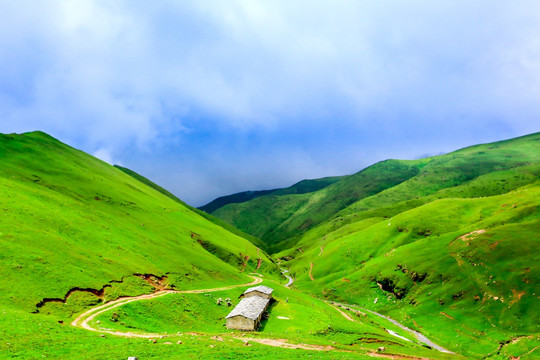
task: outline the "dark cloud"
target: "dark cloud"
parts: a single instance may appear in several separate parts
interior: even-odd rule
[[[102,158],[145,172],[192,204],[198,204],[228,192],[286,185],[303,178],[350,173],[383,158],[414,158],[424,153],[437,153],[480,142],[492,141],[537,131],[540,112],[540,2],[531,0],[505,2],[479,1],[406,1],[388,2],[360,1],[164,1],[157,3],[142,1],[50,1],[37,2],[0,2],[0,132],[18,132],[40,129]]]

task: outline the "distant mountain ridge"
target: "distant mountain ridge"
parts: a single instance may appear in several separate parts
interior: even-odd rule
[[[274,195],[278,196],[290,194],[303,194],[313,192],[324,188],[339,180],[342,177],[339,176],[335,177],[328,177],[317,179],[309,179],[303,180],[287,188],[274,189],[270,190],[252,191],[246,191],[220,197],[203,206],[199,207],[199,209],[208,213],[211,213],[228,204],[235,203],[241,203],[249,201],[262,196],[270,195]]]
[[[537,146],[540,133],[488,144],[472,146],[443,155],[416,160],[386,160],[366,168],[355,174],[334,178],[332,182],[321,188],[308,193],[289,193],[274,190],[268,193],[259,193],[256,197],[240,202],[241,196],[236,198],[239,202],[215,201],[210,203],[215,210],[209,212],[243,231],[263,240],[272,251],[279,251],[293,245],[302,233],[336,215],[350,206],[361,207],[363,203],[354,204],[365,199],[364,203],[377,194],[391,194],[391,198],[386,195],[386,202],[391,203],[397,200],[411,199],[433,193],[444,188],[452,188],[486,174],[522,166],[528,162],[536,160],[536,154],[528,148],[520,149],[520,146]]]

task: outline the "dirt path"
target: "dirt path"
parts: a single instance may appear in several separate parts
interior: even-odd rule
[[[335,309],[339,312],[340,312],[343,317],[350,321],[353,321],[354,323],[354,319],[353,319],[347,314],[341,310],[336,306],[327,302],[331,307]]]
[[[422,334],[403,325],[397,321],[387,316],[383,315],[371,310],[363,308],[362,310],[368,312],[385,319],[389,321],[403,330],[410,334],[420,342],[433,348],[441,352],[447,353],[456,354],[436,344]],[[352,318],[333,303],[326,301],[328,305],[332,307],[341,313],[347,320],[352,321],[356,321]],[[390,330],[386,329],[385,330],[392,335],[407,341],[411,341],[410,340]],[[344,306],[346,304],[342,304],[336,303],[340,306]]]
[[[287,339],[252,338],[242,337],[243,338],[236,337],[236,339],[240,340],[247,344],[253,342],[269,346],[291,349],[300,349],[320,351],[334,351],[352,353],[352,352],[357,353],[359,352],[344,349],[340,349],[327,345],[328,346],[301,343],[295,344],[293,343],[289,343]],[[392,354],[379,353],[366,349],[367,350],[364,355],[372,357],[401,360],[432,360],[430,358]]]
[[[440,346],[436,344],[422,334],[403,325],[397,321],[389,317],[368,309],[361,309],[371,313],[387,320],[413,336],[419,341],[424,344],[439,351],[444,353],[455,354],[455,353]]]
[[[314,281],[314,278],[312,274],[312,270],[314,265],[312,261],[310,265],[309,276],[312,281]]]
[[[307,344],[300,343],[298,344],[288,343],[288,339],[280,339],[258,338],[241,338],[236,338],[245,342],[254,342],[259,343],[265,345],[284,348],[293,349],[298,349],[313,350],[324,351],[335,350],[336,348],[331,346],[327,346]]]
[[[71,324],[73,326],[83,328],[87,330],[102,333],[118,336],[129,337],[135,337],[150,338],[164,336],[163,334],[147,333],[139,333],[123,332],[106,329],[97,329],[90,326],[89,322],[102,313],[135,301],[150,299],[160,297],[168,294],[175,293],[191,294],[212,292],[233,289],[233,288],[256,285],[262,282],[262,278],[251,276],[254,280],[252,283],[235,285],[216,288],[178,291],[174,290],[165,290],[133,297],[123,297],[91,309],[78,316]]]

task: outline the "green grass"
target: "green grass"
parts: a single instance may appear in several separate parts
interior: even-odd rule
[[[254,271],[259,257],[263,260],[259,271],[271,276],[279,273],[272,261],[250,241],[220,226],[188,207],[146,183],[78,150],[72,148],[43,133],[36,132],[19,135],[0,135],[0,258],[0,308],[9,316],[16,316],[27,322],[49,316],[51,323],[59,321],[69,322],[76,314],[101,301],[98,297],[86,292],[76,292],[63,303],[50,303],[40,308],[35,307],[45,298],[62,299],[74,288],[105,290],[104,299],[109,300],[122,296],[153,292],[153,288],[132,274],[152,274],[167,277],[169,285],[180,289],[188,289],[236,284],[251,281],[244,274]],[[22,330],[20,326],[37,329],[4,317],[3,333],[10,337]],[[39,315],[26,315],[39,310]]]
[[[228,358],[256,358],[267,359],[304,358],[361,359],[381,345],[390,353],[441,359],[456,358],[389,335],[386,328],[413,340],[407,333],[387,321],[369,313],[361,315],[345,310],[356,321],[350,322],[321,298],[343,302],[383,313],[428,336],[433,341],[468,358],[506,359],[518,355],[523,360],[538,357],[539,346],[538,325],[540,203],[540,134],[463,149],[447,155],[412,161],[388,160],[351,176],[302,182],[290,188],[219,208],[215,213],[252,236],[212,216],[188,206],[166,190],[126,168],[115,168],[39,132],[21,135],[0,135],[0,327],[3,331],[0,358],[121,359],[138,355],[141,359]],[[224,318],[231,308],[216,305],[216,296],[237,300],[243,288],[205,294],[177,294],[126,304],[99,316],[100,326],[127,331],[177,334],[152,343],[145,339],[129,339],[99,334],[67,325],[82,311],[122,296],[134,296],[155,291],[149,283],[134,274],[165,276],[164,285],[180,290],[219,287],[250,282],[246,274],[255,271],[259,257],[266,285],[274,287],[276,299],[260,332],[249,336],[287,339],[291,342],[334,346],[337,350],[329,352],[275,348],[254,343],[249,348],[233,337],[242,334],[224,329]],[[265,245],[296,279],[293,290],[281,287],[278,267],[263,250]],[[62,299],[73,288],[83,288],[66,299],[36,307],[45,297]],[[212,336],[224,337],[218,342]]]
[[[326,352],[322,352],[296,349],[287,349],[275,348],[254,343],[247,348],[240,340],[228,339],[224,342],[218,342],[207,336],[192,336],[186,335],[169,338],[157,339],[157,343],[148,342],[148,339],[126,338],[105,335],[101,337],[97,333],[75,328],[65,324],[60,324],[47,316],[39,314],[30,314],[20,311],[5,310],[0,318],[0,326],[4,329],[13,329],[13,331],[3,333],[0,345],[0,358],[5,359],[85,359],[124,360],[131,356],[138,356],[141,360],[145,359],[200,359],[204,358],[213,359],[289,359],[294,358],[327,359],[331,356],[332,359],[369,359],[361,354],[334,352],[330,355]],[[179,340],[183,342],[181,345],[177,344]]]
[[[325,232],[326,227],[321,226],[320,238],[313,242],[314,234],[299,244],[303,252],[294,249],[283,252],[280,256],[288,256],[291,272],[297,279],[297,286],[316,295],[358,304],[395,316],[414,328],[418,328],[412,320],[426,333],[453,351],[475,357],[492,353],[500,343],[520,335],[534,336],[537,331],[537,315],[540,310],[537,299],[540,269],[540,248],[537,235],[540,231],[539,214],[540,187],[537,183],[503,195],[473,199],[445,199],[435,200],[388,218],[376,217],[352,222],[330,233]],[[465,242],[458,237],[476,230],[486,230]],[[519,353],[523,354],[531,349],[524,344]],[[312,262],[314,282],[308,276]],[[458,332],[454,337],[448,335]]]
[[[356,320],[352,322],[344,318],[337,310],[320,300],[296,291],[284,288],[273,282],[264,283],[275,289],[274,294],[275,302],[269,307],[269,318],[263,322],[261,329],[256,333],[247,333],[247,337],[273,338],[277,339],[286,338],[292,343],[301,343],[334,347],[341,350],[352,351],[362,354],[368,351],[374,351],[381,346],[387,347],[387,353],[424,355],[439,359],[456,358],[423,348],[413,340],[409,343],[388,334],[385,329],[391,329],[410,339],[412,337],[389,322],[368,313],[360,316],[349,313]],[[158,298],[130,303],[102,314],[91,322],[94,328],[110,329],[124,332],[153,333],[168,335],[181,333],[185,337],[194,332],[202,336],[221,336],[226,344],[234,336],[240,336],[242,332],[225,329],[225,316],[233,309],[216,303],[217,298],[231,298],[236,305],[238,297],[246,289],[241,288],[232,290],[215,292],[204,294],[172,294]],[[330,357],[339,356],[339,352],[334,351]]]
[[[529,183],[538,177],[539,172],[540,132],[527,136],[495,143],[473,146],[444,155],[412,161],[390,160],[380,162],[352,175],[342,177],[333,183],[317,191],[300,194],[281,194],[274,192],[248,201],[226,205],[216,209],[213,214],[246,232],[260,238],[268,245],[270,252],[275,253],[294,246],[304,233],[336,216],[357,215],[362,212],[391,207],[398,203],[409,201],[411,206],[417,206],[413,201],[427,196],[448,197],[465,197],[488,196],[505,193]]]

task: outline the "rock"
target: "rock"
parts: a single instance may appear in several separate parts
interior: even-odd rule
[[[139,358],[137,357],[128,357],[128,360],[139,360]]]
[[[378,353],[384,353],[386,350],[386,348],[384,347],[379,347],[377,350]]]
[[[217,345],[209,345],[210,348],[213,348]]]
[[[96,324],[100,325],[98,324],[100,324],[102,323],[98,320],[97,319]]]
[[[101,337],[105,337],[105,335],[103,334],[98,335]]]
[[[180,340],[176,342],[178,343],[176,344],[182,344],[184,343]]]

